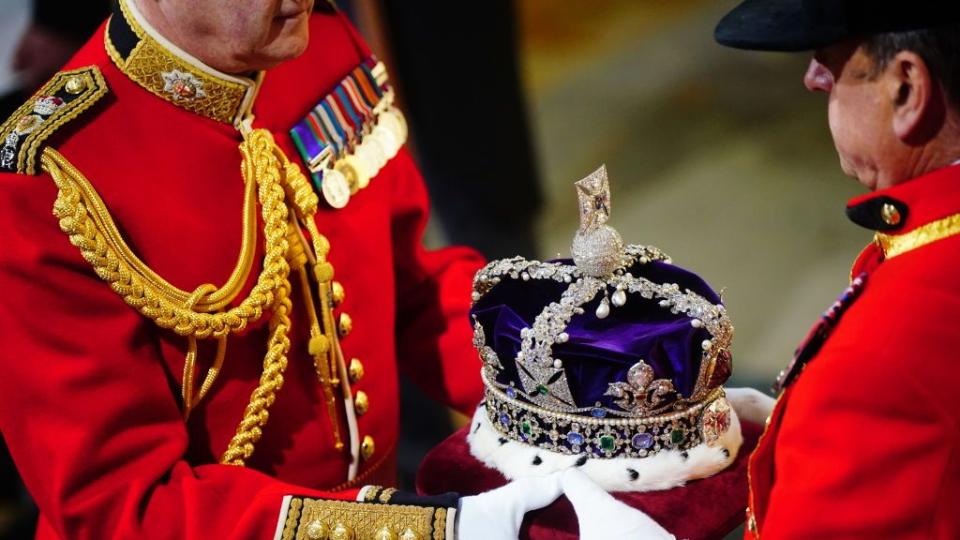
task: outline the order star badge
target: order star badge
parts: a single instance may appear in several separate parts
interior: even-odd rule
[[[203,81],[191,73],[175,70],[161,73],[164,80],[164,92],[168,93],[176,100],[184,99],[190,100],[202,97],[206,95],[203,89]]]

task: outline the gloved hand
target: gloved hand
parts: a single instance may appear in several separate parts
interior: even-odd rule
[[[561,494],[560,478],[563,473],[557,472],[547,476],[522,478],[496,489],[478,495],[461,498],[457,515],[456,539],[461,540],[514,540],[518,538],[520,526],[526,512],[544,507],[556,500]]]
[[[674,536],[660,526],[652,519],[641,511],[631,507],[616,499],[597,485],[578,469],[572,468],[564,471],[561,481],[564,493],[573,505],[578,519],[580,540],[634,540],[638,539],[649,540],[675,540]]]
[[[755,389],[747,387],[742,388],[725,388],[726,397],[741,420],[745,420],[753,423],[764,424],[771,414],[775,404],[774,398]]]

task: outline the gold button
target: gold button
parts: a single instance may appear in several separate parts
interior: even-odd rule
[[[328,262],[320,262],[314,268],[315,277],[319,283],[325,283],[331,281],[334,276],[334,267]]]
[[[355,383],[362,379],[365,373],[363,364],[361,362],[358,358],[352,358],[348,370],[351,383]]]
[[[306,535],[309,540],[327,540],[330,532],[326,524],[318,520],[313,520],[308,525],[306,531]]]
[[[355,397],[355,411],[358,415],[362,415],[366,413],[369,407],[369,403],[367,394],[362,391],[358,391]]]
[[[902,217],[898,209],[893,204],[885,203],[882,207],[881,212],[881,216],[884,222],[889,225],[894,226],[898,225],[901,221]]]
[[[400,534],[400,540],[420,540],[421,536],[411,529],[407,528]]]
[[[308,343],[308,351],[311,356],[318,356],[324,354],[329,351],[329,339],[324,335],[320,334],[312,337]]]
[[[351,332],[353,327],[352,322],[352,318],[346,313],[341,313],[339,317],[338,328],[339,333],[340,337],[345,337]]]
[[[375,537],[376,540],[397,540],[397,537],[393,530],[388,526],[384,526],[377,531]]]
[[[86,83],[82,77],[76,76],[68,79],[64,87],[67,93],[74,95],[80,94],[82,92],[86,89]]]
[[[369,435],[364,437],[361,446],[361,454],[364,460],[368,460],[374,454],[375,450],[375,442],[373,438]]]
[[[331,290],[332,300],[334,305],[338,305],[344,301],[345,295],[345,291],[343,286],[340,282],[334,281],[331,286]]]
[[[354,536],[353,531],[350,527],[346,525],[341,523],[337,523],[333,528],[330,534],[330,540],[352,540]]]

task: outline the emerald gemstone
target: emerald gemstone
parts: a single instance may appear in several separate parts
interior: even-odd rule
[[[671,431],[670,436],[671,442],[675,445],[680,444],[684,439],[684,434],[680,429],[675,429]]]
[[[521,430],[524,434],[529,435],[532,433],[532,429],[530,423],[524,420],[521,424]]]
[[[612,435],[602,435],[599,440],[601,449],[605,451],[613,451],[615,448],[616,437]]]
[[[549,394],[549,390],[545,385],[539,384],[536,389],[541,395],[545,395]]]

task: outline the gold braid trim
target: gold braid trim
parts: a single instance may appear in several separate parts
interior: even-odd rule
[[[288,275],[288,265],[285,257],[287,249],[285,238],[287,213],[283,190],[279,185],[279,170],[265,178],[249,176],[245,165],[244,176],[248,182],[257,181],[266,237],[266,250],[263,270],[248,297],[235,307],[220,313],[200,313],[186,305],[191,295],[165,282],[158,282],[138,269],[147,266],[135,256],[123,240],[103,202],[87,179],[58,152],[48,146],[41,159],[43,169],[51,175],[59,190],[54,206],[54,214],[59,220],[59,225],[100,277],[131,306],[163,328],[172,330],[178,334],[202,339],[222,336],[243,330],[249,322],[258,320],[273,300],[274,292]],[[241,145],[245,163],[250,158],[251,146],[264,142],[255,133]],[[256,240],[251,238],[245,234],[244,244]],[[179,296],[185,296],[184,302],[177,301]]]
[[[293,177],[298,212],[311,218],[316,206],[311,207],[310,198],[299,193],[302,174],[283,154],[267,130],[246,131],[240,149],[243,156],[242,171],[250,195],[255,182],[263,219],[266,245],[263,268],[250,294],[238,306],[216,313],[205,312],[222,308],[234,298],[250,271],[256,238],[255,204],[248,195],[244,207],[244,237],[238,264],[226,287],[219,289],[209,284],[202,285],[192,293],[175,288],[151,271],[126,245],[104,204],[89,181],[56,150],[46,147],[41,158],[42,169],[50,174],[59,190],[53,209],[61,228],[101,278],[132,307],[161,327],[190,338],[192,350],[196,339],[219,338],[218,357],[203,383],[199,398],[208,391],[222,364],[226,335],[239,331],[262,316],[264,308],[272,311],[268,348],[259,385],[252,393],[242,421],[221,460],[224,464],[242,465],[252,454],[269,416],[268,410],[282,384],[290,344],[288,336],[291,312],[287,232],[289,216],[285,200],[285,176]],[[192,364],[184,375],[184,399],[187,411],[194,406]],[[317,268],[324,264],[329,245],[314,227],[310,230],[315,246],[326,244],[326,249],[317,253]]]
[[[906,233],[898,235],[890,235],[882,233],[876,233],[875,240],[884,253],[884,257],[888,260],[936,241],[949,237],[960,234],[960,214],[955,214],[926,224]]]
[[[358,539],[395,538],[444,539],[447,509],[442,508],[316,499],[294,497],[283,523],[281,538],[293,538],[297,540],[307,540],[331,538],[353,538]],[[294,506],[297,501],[303,502],[295,507],[299,514],[299,519],[293,521]],[[438,535],[434,527],[444,526],[444,531]]]

